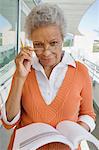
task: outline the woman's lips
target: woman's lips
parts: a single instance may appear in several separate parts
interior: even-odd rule
[[[48,62],[52,61],[52,58],[42,58],[41,61],[48,63]]]

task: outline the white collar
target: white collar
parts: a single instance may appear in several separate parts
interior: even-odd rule
[[[74,59],[70,53],[66,52],[66,50],[62,50],[64,51],[64,55],[61,62],[59,63],[61,63],[66,66],[66,65],[70,65],[76,68],[76,64]]]
[[[76,68],[76,64],[74,59],[70,54],[65,51],[64,50],[64,55],[62,59],[62,60],[58,65],[62,67],[65,66],[70,65]],[[35,53],[33,53],[32,66],[35,70],[40,71],[44,71],[43,67],[42,66],[39,62],[37,57]]]

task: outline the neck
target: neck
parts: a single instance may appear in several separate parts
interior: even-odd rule
[[[52,67],[45,67],[44,69],[45,73],[49,80],[49,78],[53,69]]]

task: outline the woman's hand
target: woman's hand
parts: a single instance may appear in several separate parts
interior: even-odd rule
[[[23,87],[25,81],[27,76],[31,69],[32,55],[32,53],[33,49],[29,47],[24,47],[26,48],[22,48],[20,52],[17,56],[15,60],[16,66],[16,70],[15,75],[13,79],[12,86],[13,88],[10,89],[10,92],[8,98],[6,102],[6,110],[7,120],[10,121],[18,114],[21,109],[21,99]]]
[[[19,54],[17,56],[15,60],[16,66],[16,73],[18,77],[25,78],[25,80],[28,74],[31,70],[32,58],[32,54],[33,48],[29,47],[23,47],[25,48],[21,48],[21,50]]]

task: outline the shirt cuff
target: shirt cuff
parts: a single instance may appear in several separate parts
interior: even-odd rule
[[[95,128],[96,125],[94,120],[91,116],[87,115],[82,115],[80,116],[79,117],[78,121],[81,121],[85,123],[89,126],[90,130],[91,133]]]
[[[19,120],[20,116],[20,110],[19,112],[14,118],[12,121],[8,121],[6,115],[6,111],[5,104],[3,104],[1,111],[1,116],[4,122],[8,125],[13,125],[14,124]]]

